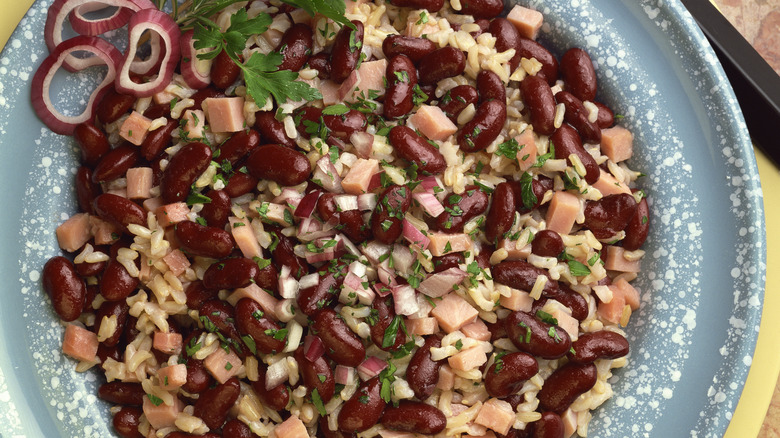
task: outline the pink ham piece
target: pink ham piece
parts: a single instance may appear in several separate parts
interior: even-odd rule
[[[408,333],[416,335],[421,336],[433,334],[439,331],[438,323],[435,317],[426,317],[425,318],[413,319],[407,319],[405,323]]]
[[[455,375],[451,367],[447,364],[443,364],[439,369],[439,379],[436,388],[440,389],[445,391],[453,389],[454,385],[454,381]]]
[[[246,287],[237,289],[227,298],[228,303],[235,306],[238,301],[243,298],[250,298],[259,303],[265,314],[270,318],[274,320],[279,320],[276,311],[278,300],[269,293],[265,291],[256,284],[253,283]]]
[[[561,416],[564,426],[564,437],[571,437],[576,432],[577,426],[577,415],[569,407]]]
[[[177,354],[181,352],[183,339],[181,333],[165,333],[157,331],[154,333],[153,344],[153,348],[161,352],[169,354]]]
[[[566,192],[556,191],[553,196],[546,216],[547,228],[557,232],[562,235],[566,235],[570,232],[580,210],[580,203],[577,196]]]
[[[428,138],[435,141],[443,141],[455,133],[458,128],[444,113],[438,106],[421,105],[417,111],[413,115],[409,117],[409,122]]]
[[[94,243],[97,245],[106,245],[111,244],[118,240],[120,231],[116,226],[95,216],[89,216],[90,233],[94,236]]]
[[[550,306],[548,303],[545,307],[550,315],[558,321],[557,325],[569,335],[572,341],[576,341],[578,339],[579,327],[579,322],[574,318],[560,306]]]
[[[474,422],[494,431],[505,436],[516,420],[516,415],[510,403],[496,398],[492,398],[484,402]]]
[[[431,232],[428,236],[430,240],[429,250],[433,256],[440,256],[455,252],[461,252],[471,250],[472,246],[472,239],[466,234],[462,233],[450,234]]]
[[[608,302],[599,302],[597,312],[600,318],[614,324],[618,324],[622,318],[623,312],[626,305],[625,299],[623,295],[613,293],[612,299]]]
[[[203,363],[205,367],[220,384],[224,383],[239,372],[239,369],[242,365],[242,361],[231,349],[229,353],[223,349],[219,348],[204,359]]]
[[[183,221],[188,220],[187,216],[190,212],[190,209],[185,202],[176,202],[178,203],[166,204],[154,211],[159,225],[165,228]]]
[[[537,149],[535,144],[535,140],[531,126],[529,126],[520,134],[514,138],[518,145],[517,159],[519,166],[521,172],[528,170],[536,161],[537,153]]]
[[[336,83],[331,80],[325,80],[321,81],[319,89],[323,97],[323,105],[328,106],[333,105],[339,103],[341,100],[341,96],[339,92],[341,85]]]
[[[461,297],[455,293],[450,293],[442,297],[441,301],[436,301],[436,307],[430,312],[437,320],[439,325],[445,332],[450,333],[466,325],[475,321],[478,315],[478,311],[471,305]]]
[[[374,159],[363,159],[361,158],[356,161],[342,180],[341,185],[346,193],[354,195],[359,195],[367,192],[373,175],[379,172],[379,161]]]
[[[204,101],[206,107],[207,117],[211,131],[216,133],[237,132],[246,128],[246,123],[243,112],[244,100],[242,97],[219,97],[217,98],[206,98]]]
[[[153,99],[156,104],[168,104],[176,97],[175,95],[164,90],[153,95]]]
[[[190,267],[190,262],[186,255],[182,254],[184,253],[178,249],[175,249],[167,254],[163,259],[173,275],[177,277],[186,271],[186,269]]]
[[[127,197],[130,199],[146,199],[151,197],[151,189],[153,186],[153,172],[151,168],[147,167],[141,167],[137,168],[132,168],[128,169],[126,174],[127,184]]]
[[[625,259],[624,254],[625,250],[621,247],[613,246],[611,245],[606,247],[605,269],[609,270],[625,272],[639,272],[641,264],[640,260],[632,261]]]
[[[173,405],[169,406],[164,403],[159,403],[159,405],[155,405],[147,395],[143,399],[143,411],[147,419],[153,428],[158,429],[174,426],[179,413],[183,410],[184,404],[175,395]]]
[[[521,36],[534,40],[535,40],[543,23],[543,15],[539,12],[516,4],[506,17],[517,29]]]
[[[627,129],[621,126],[615,126],[610,128],[602,129],[601,152],[608,157],[615,163],[631,158],[633,151],[633,134]]]
[[[461,328],[461,332],[470,338],[475,339],[481,341],[489,341],[491,337],[491,334],[486,325],[481,319],[478,319],[473,322],[465,325]]]
[[[63,353],[77,360],[90,362],[96,360],[98,345],[98,340],[96,334],[79,326],[72,324],[66,326],[62,348]]]
[[[141,145],[149,132],[149,128],[151,125],[152,120],[137,112],[133,111],[122,124],[119,131],[120,136],[129,142],[137,146]]]
[[[438,273],[434,273],[421,282],[418,287],[418,291],[423,294],[433,298],[440,297],[452,291],[454,286],[459,284],[467,277],[467,273],[461,269],[456,267],[452,267]]]
[[[279,438],[309,438],[308,432],[303,422],[296,416],[292,415],[286,420],[274,428],[271,434],[272,437]]]
[[[347,102],[353,102],[358,101],[358,98],[365,99],[369,99],[369,94],[379,96],[383,96],[385,92],[384,80],[387,67],[387,59],[382,59],[373,61],[363,62],[357,70],[353,71],[341,86],[339,90],[339,98]]]
[[[487,356],[484,350],[481,346],[478,345],[461,351],[452,356],[448,357],[448,363],[453,370],[468,371],[478,368],[487,362]]]
[[[632,310],[637,310],[640,306],[640,295],[638,291],[623,278],[619,277],[612,285],[608,286],[613,293],[613,297],[618,294],[623,296],[626,304],[630,305]]]
[[[503,239],[499,241],[498,248],[502,248],[506,250],[508,255],[505,260],[526,260],[531,253],[531,245],[525,242],[520,242],[508,239]]]
[[[612,174],[606,172],[602,169],[600,169],[600,178],[593,185],[593,187],[599,190],[604,197],[611,195],[624,193],[631,194],[631,189],[623,183],[617,181]]]
[[[244,256],[245,257],[251,259],[255,257],[263,258],[262,249],[248,220],[235,217],[229,217],[230,230],[235,241]]]
[[[353,70],[347,78],[339,85],[338,94],[339,100],[342,101],[348,97],[352,98],[352,93],[358,89],[361,81],[360,76],[357,71],[358,70]]]
[[[157,197],[145,199],[142,203],[143,208],[147,211],[151,211],[153,212],[164,205],[161,197]]]
[[[182,120],[184,120],[184,124],[182,130],[187,139],[199,139],[204,137],[205,121],[203,110],[186,110],[182,116]]]
[[[508,297],[502,295],[499,299],[499,303],[504,307],[513,311],[522,311],[529,312],[531,311],[534,300],[527,292],[516,289],[510,289],[511,295]]]
[[[158,369],[157,375],[161,388],[167,391],[172,391],[177,389],[185,384],[187,380],[187,369],[185,364],[175,364],[177,365],[168,366]]]
[[[90,215],[87,213],[79,213],[72,216],[56,228],[56,234],[59,246],[65,251],[70,252],[75,252],[85,245],[92,237],[90,222]]]

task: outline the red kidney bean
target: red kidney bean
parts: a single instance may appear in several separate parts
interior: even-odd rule
[[[161,177],[160,186],[161,195],[163,200],[166,204],[184,201],[190,193],[191,187],[195,180],[209,167],[212,157],[212,153],[210,148],[206,144],[198,142],[194,142],[188,144],[183,147],[174,155],[171,158]]]
[[[524,57],[528,59],[534,58],[542,64],[542,68],[536,76],[540,75],[546,80],[549,85],[554,85],[558,77],[559,64],[555,56],[540,44],[533,40],[520,36],[516,46],[516,55],[512,60],[513,62],[516,58],[519,65],[520,58]],[[513,72],[517,67],[517,63],[511,66]]]
[[[245,424],[241,421],[237,419],[231,419],[224,424],[222,431],[222,437],[227,438],[257,438],[258,436],[251,431],[250,427]]]
[[[338,415],[338,426],[341,431],[346,432],[361,432],[377,424],[385,408],[386,403],[380,395],[381,385],[378,375],[362,383],[352,397],[344,403],[342,408]]]
[[[151,161],[161,155],[165,148],[167,148],[171,143],[173,133],[179,126],[179,121],[170,118],[165,125],[149,133],[140,146],[140,152],[142,157],[149,161]]]
[[[224,189],[227,194],[232,198],[238,197],[247,193],[255,189],[259,181],[259,179],[251,175],[240,171],[234,173],[230,177],[226,186]]]
[[[171,103],[161,103],[159,104],[153,104],[148,108],[144,111],[143,115],[148,118],[153,120],[161,117],[165,117],[170,118]]]
[[[189,308],[194,309],[200,308],[203,303],[216,296],[218,292],[218,290],[204,288],[202,281],[198,280],[190,283],[185,291],[186,299],[187,299],[186,303]]]
[[[590,57],[585,51],[579,48],[571,48],[565,52],[561,59],[560,63],[561,75],[566,85],[566,89],[582,101],[593,101],[597,92],[597,80],[594,67]]]
[[[532,253],[544,257],[557,257],[562,253],[565,248],[562,238],[558,233],[552,230],[542,230],[537,232],[532,242]]]
[[[329,306],[337,296],[339,291],[337,281],[333,274],[328,274],[319,279],[319,284],[300,290],[297,300],[298,306],[302,312],[308,316],[312,316],[321,309]]]
[[[480,252],[475,255],[475,261],[477,261],[478,265],[481,269],[487,269],[491,267],[490,262],[490,258],[495,250],[495,248],[491,245],[483,244],[480,250]]]
[[[89,263],[86,262],[77,264],[74,265],[77,273],[81,277],[86,279],[87,277],[98,276],[103,272],[107,263],[104,261],[99,262]],[[88,302],[87,305],[91,304],[91,302]]]
[[[224,383],[217,386],[202,393],[194,405],[194,410],[193,415],[202,419],[207,426],[211,429],[217,429],[225,422],[228,412],[240,395],[240,386],[237,377],[232,377]]]
[[[414,63],[418,62],[436,49],[436,45],[431,41],[426,38],[422,38],[399,35],[391,35],[384,39],[382,46],[384,55],[388,59],[398,55],[405,55]]]
[[[507,114],[505,102],[494,100],[488,100],[479,105],[475,115],[472,120],[465,124],[457,133],[457,140],[462,150],[469,153],[481,151],[487,148],[499,135],[506,121]]]
[[[231,236],[227,231],[218,228],[205,226],[189,221],[184,221],[177,224],[174,228],[174,234],[179,245],[187,252],[191,255],[215,258],[221,258],[226,257],[230,254],[234,247],[234,243]]]
[[[520,39],[520,35],[516,27],[508,19],[501,17],[493,18],[489,23],[488,30],[496,39],[495,47],[498,52],[504,52],[510,49],[517,49]],[[510,61],[511,72],[515,70],[519,64],[521,57],[517,52]]]
[[[600,128],[605,129],[614,126],[614,114],[612,110],[601,102],[593,102],[598,108],[598,118],[596,123]]]
[[[252,386],[262,403],[272,409],[277,411],[285,409],[290,399],[290,394],[287,385],[283,383],[269,390],[266,390],[265,385],[265,377],[266,373],[265,368],[261,366],[259,370],[259,381],[252,382]]]
[[[203,303],[198,310],[201,317],[206,317],[217,330],[225,336],[235,341],[232,346],[238,345],[240,350],[240,345],[241,341],[239,332],[236,326],[236,310],[233,306],[226,302],[218,299],[212,299]]]
[[[211,386],[213,379],[205,367],[202,361],[191,357],[187,361],[186,365],[187,371],[187,382],[181,387],[187,392],[193,394],[198,394],[206,390]]]
[[[259,272],[259,266],[255,261],[242,257],[230,258],[221,260],[210,265],[205,272],[203,278],[203,286],[209,289],[233,289],[245,287],[252,283]]]
[[[81,155],[82,163],[88,166],[95,166],[101,157],[109,151],[110,147],[106,135],[92,123],[86,122],[80,124],[75,127],[73,135],[81,151]]]
[[[302,346],[295,351],[295,358],[298,364],[303,383],[308,389],[308,394],[316,390],[323,403],[329,402],[335,393],[335,380],[330,366],[324,357],[320,357],[314,361],[311,361],[305,357]]]
[[[611,237],[616,233],[626,228],[629,223],[635,214],[638,205],[633,196],[625,193],[606,196],[597,201],[586,201],[584,212],[585,220],[584,225],[592,231],[597,238],[602,239]]]
[[[485,226],[485,235],[489,242],[495,242],[511,229],[515,216],[515,210],[516,203],[513,190],[508,183],[504,182],[497,185],[492,195],[492,202],[486,217]]]
[[[87,166],[81,166],[77,172],[75,180],[75,187],[80,211],[94,214],[93,200],[101,193],[101,187],[92,181],[92,171]]]
[[[211,78],[212,84],[220,90],[224,90],[234,83],[238,78],[241,71],[240,67],[228,56],[226,51],[222,50],[216,58],[215,58],[211,68]]]
[[[246,161],[246,165],[250,175],[260,179],[266,179],[274,181],[284,186],[293,186],[302,183],[308,178],[311,171],[311,166],[308,160],[304,154],[298,151],[280,145],[270,144],[261,146],[254,150],[249,156]]]
[[[318,71],[318,76],[321,80],[325,80],[330,79],[331,73],[330,54],[325,52],[319,52],[308,59],[309,67]]]
[[[543,293],[554,293],[559,287],[557,281],[549,277],[549,272],[545,269],[538,268],[522,260],[516,261],[505,261],[493,266],[491,270],[494,281],[516,289],[530,291],[533,287],[539,275],[547,276],[548,280],[543,290]]]
[[[583,321],[587,318],[589,311],[587,302],[581,295],[564,284],[559,283],[559,289],[550,293],[543,293],[543,300],[537,300],[536,302],[546,301],[546,299],[554,299],[562,304],[572,310],[572,316],[579,321]],[[535,309],[535,311],[540,309]]]
[[[219,156],[214,158],[220,163],[227,162],[233,165],[246,156],[261,144],[261,137],[259,133],[252,129],[245,129],[234,134],[219,147]]]
[[[401,125],[397,125],[391,129],[388,136],[390,143],[398,154],[403,158],[416,164],[419,171],[431,174],[438,174],[443,172],[446,168],[447,164],[442,154],[431,144],[409,127]]]
[[[526,208],[522,195],[522,185],[517,181],[507,181],[515,192],[516,208],[522,214],[526,213],[534,209],[539,208],[546,192],[553,189],[553,180],[543,175],[539,175],[531,181],[532,187],[532,191],[537,200],[537,202],[532,206]]]
[[[579,364],[570,362],[564,365],[551,374],[544,383],[542,388],[536,397],[539,399],[541,409],[552,411],[556,413],[561,414],[572,404],[577,397],[591,389],[595,384],[597,380],[597,367],[593,364]]]
[[[329,132],[328,141],[332,141],[332,137],[346,142],[350,140],[350,136],[355,132],[362,131],[366,131],[367,125],[367,117],[361,112],[350,108],[346,113],[339,115],[322,115],[323,121]]]
[[[130,406],[142,406],[145,392],[140,383],[113,381],[101,385],[98,389],[98,397],[109,402],[109,403]]]
[[[275,339],[273,335],[265,333],[268,331],[274,331],[269,333],[275,333],[280,330],[280,326],[265,316],[260,304],[249,298],[242,298],[236,305],[236,325],[239,332],[245,335],[249,335],[254,341],[256,351],[266,354],[281,352],[285,346],[285,340]]]
[[[282,55],[282,63],[279,65],[278,70],[289,70],[297,72],[306,64],[311,53],[313,45],[313,33],[311,27],[303,23],[296,23],[286,30],[283,35],[279,45],[276,50]]]
[[[384,117],[390,119],[402,117],[406,115],[413,109],[414,105],[413,99],[414,93],[414,88],[417,84],[417,72],[411,59],[405,55],[399,54],[390,58],[386,69],[387,89],[384,104]]]
[[[93,182],[99,183],[114,180],[124,175],[128,169],[136,165],[140,157],[139,150],[137,147],[128,143],[124,143],[102,155],[95,167],[92,176]]]
[[[208,87],[198,90],[195,94],[191,96],[194,102],[194,109],[202,109],[202,103],[206,98],[210,98],[225,97],[224,91],[217,89],[212,86],[208,86]]]
[[[342,365],[355,367],[361,363],[365,357],[365,348],[361,340],[347,325],[332,308],[324,308],[314,316],[313,324],[314,334],[318,335],[322,340],[326,348],[325,355]]]
[[[95,211],[99,217],[120,227],[121,229],[126,230],[128,225],[135,224],[146,226],[146,215],[143,209],[134,202],[126,198],[109,193],[105,193],[96,197],[94,201],[94,207]]]
[[[457,122],[457,118],[461,111],[471,104],[477,104],[478,96],[477,89],[469,85],[459,85],[446,92],[439,101],[438,105],[442,110],[453,122]]]
[[[543,412],[541,418],[533,423],[533,438],[558,438],[565,437],[565,427],[562,419],[557,413],[547,411],[549,412]]]
[[[503,0],[461,0],[462,9],[459,12],[464,15],[472,15],[475,19],[484,18],[490,19],[500,15],[504,8]]]
[[[589,114],[582,101],[572,94],[566,91],[561,91],[555,94],[555,98],[559,103],[563,103],[565,107],[564,121],[572,125],[578,132],[584,142],[598,144],[601,142],[601,130],[597,123],[593,123],[588,120]]]
[[[97,311],[95,317],[95,332],[99,333],[103,322],[103,318],[115,316],[117,323],[115,330],[111,336],[103,341],[101,342],[108,346],[114,346],[118,344],[124,331],[124,328],[127,322],[129,307],[125,301],[115,301],[117,302],[105,301]]]
[[[625,337],[618,333],[606,330],[584,333],[576,341],[572,343],[572,351],[568,354],[571,361],[579,363],[591,363],[598,359],[616,359],[625,356],[629,353],[629,344]]]
[[[389,429],[394,430],[431,435],[437,434],[445,429],[447,421],[443,412],[435,407],[421,402],[406,400],[401,400],[397,406],[386,407],[380,421],[382,425]]]
[[[341,231],[353,244],[359,244],[371,238],[372,236],[371,229],[365,222],[363,218],[363,213],[359,210],[350,210],[346,211],[338,212],[338,220]]]
[[[206,195],[212,200],[204,205],[199,215],[205,219],[208,226],[219,228],[223,228],[228,222],[229,217],[232,215],[231,206],[231,198],[225,190],[211,190]]]
[[[479,94],[480,102],[484,102],[490,100],[494,100],[506,104],[506,91],[504,83],[495,72],[488,70],[482,70],[477,76],[476,83]]]
[[[281,271],[283,266],[287,266],[290,268],[292,276],[298,279],[309,272],[308,265],[305,260],[295,255],[294,248],[295,244],[292,239],[278,232],[273,232],[279,241],[272,253],[272,260],[278,271]]]
[[[443,6],[445,0],[391,0],[390,3],[396,6],[401,7],[408,7],[414,9],[425,9],[430,12],[436,12],[440,10]]]
[[[411,205],[411,191],[407,186],[392,185],[383,191],[379,197],[379,201],[372,214],[371,219],[371,229],[376,239],[382,243],[389,244],[393,242],[401,235],[402,229],[402,221],[405,214]]]
[[[639,249],[644,243],[649,233],[649,209],[647,199],[643,198],[637,205],[636,210],[634,214],[624,229],[626,233],[626,237],[622,242],[623,247],[627,250],[631,251]]]
[[[355,28],[352,29],[347,26],[342,27],[338,33],[334,41],[331,53],[331,79],[335,82],[341,84],[352,72],[356,67],[359,60],[363,43],[364,29],[363,23],[356,20],[351,21]]]
[[[503,398],[519,391],[522,387],[524,382],[538,373],[538,364],[535,358],[529,354],[522,352],[516,352],[507,354],[497,358],[493,364],[489,367],[485,375],[485,387],[489,395],[493,397]]]
[[[392,298],[388,297],[378,297],[371,303],[372,313],[376,312],[373,324],[370,324],[370,336],[375,345],[381,349],[387,351],[395,351],[405,344],[407,340],[404,331],[400,329],[400,324],[396,326],[396,334],[387,331],[392,322],[396,319]],[[384,340],[386,333],[393,336],[390,340],[390,344],[384,347]]]
[[[544,79],[537,75],[528,75],[520,84],[520,88],[523,100],[529,112],[531,122],[535,131],[541,134],[550,135],[555,131],[554,121],[555,115],[555,101],[550,87]]]
[[[505,324],[508,336],[518,349],[527,353],[546,359],[556,359],[562,357],[568,353],[572,343],[568,333],[556,325],[548,324],[529,312],[515,311],[505,318]]]
[[[255,282],[258,286],[267,291],[270,291],[274,296],[278,291],[278,278],[279,274],[277,269],[273,264],[269,264],[261,269],[255,278]]]
[[[108,263],[100,280],[100,293],[107,301],[124,301],[129,295],[135,291],[139,283],[139,278],[131,276],[122,264],[112,258]]]
[[[555,155],[556,159],[566,159],[571,165],[571,162],[568,157],[572,154],[576,154],[579,158],[585,168],[586,172],[584,178],[588,184],[594,184],[600,177],[600,171],[598,165],[592,155],[585,150],[583,146],[579,135],[575,129],[568,124],[564,124],[556,130],[550,138],[555,147]]]
[[[112,425],[119,436],[123,438],[145,438],[138,430],[138,426],[140,425],[140,418],[144,411],[136,407],[125,406],[115,413],[112,419]]]
[[[317,208],[317,212],[320,216],[325,222],[329,221],[332,217],[338,213],[338,208],[335,202],[335,198],[336,194],[332,193],[323,193],[318,199],[316,207]]]
[[[465,263],[465,258],[463,253],[450,253],[443,256],[434,256],[433,259],[434,273],[441,272],[454,267],[459,267],[459,265]]]
[[[324,137],[329,136],[329,134],[324,125],[324,119],[322,113],[322,109],[316,107],[309,106],[300,108],[294,112],[294,120],[296,124],[296,128],[301,136],[308,139],[312,136]]]
[[[262,141],[269,144],[280,144],[291,148],[295,148],[295,141],[287,136],[283,122],[277,120],[273,111],[260,111],[255,114],[256,119],[255,128],[259,130]]]
[[[409,363],[406,374],[407,382],[414,393],[416,398],[420,400],[424,400],[431,396],[439,380],[439,371],[443,361],[436,361],[432,360],[430,349],[441,347],[442,334],[438,333],[426,337],[423,345],[415,353]]]
[[[130,95],[120,94],[111,86],[98,104],[96,113],[102,122],[105,124],[111,123],[117,120],[123,115],[129,111],[135,103],[137,97]]]
[[[450,46],[435,50],[419,61],[418,66],[419,80],[420,84],[435,84],[443,79],[459,75],[465,70],[466,58],[461,50]]]
[[[99,344],[98,347],[97,356],[103,364],[109,358],[113,359],[119,362],[123,361],[122,360],[122,354],[119,350],[118,346],[110,347],[106,346],[103,344]]]
[[[489,200],[488,196],[476,186],[467,186],[462,194],[452,194],[448,195],[443,204],[445,211],[436,218],[438,228],[445,233],[460,233],[467,222],[486,211],[488,206]]]

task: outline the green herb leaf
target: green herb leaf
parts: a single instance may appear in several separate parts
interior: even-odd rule
[[[354,26],[344,15],[346,11],[346,6],[344,0],[283,0],[283,2],[303,9],[310,15],[313,16],[318,13],[336,22],[349,27],[354,28]]]
[[[305,100],[309,101],[322,99],[322,94],[316,89],[303,82],[297,81],[298,73],[287,70],[277,71],[282,61],[282,55],[276,52],[272,52],[267,55],[255,53],[243,64],[239,64],[244,73],[244,79],[247,86],[247,90],[260,108],[266,104],[269,95],[273,96],[277,103]]]
[[[163,402],[164,401],[160,398],[152,394],[146,394],[148,398],[151,402],[153,404],[156,406],[160,406]]]
[[[316,388],[312,390],[311,398],[312,396],[312,402],[317,410],[322,417],[327,415],[323,401]]]
[[[382,344],[382,348],[387,348],[392,346],[395,342],[398,331],[402,320],[400,315],[396,315],[392,320],[386,329],[384,333]]]
[[[582,263],[578,261],[574,260],[570,260],[567,262],[572,275],[577,277],[581,276],[585,276],[591,273],[589,267]]]
[[[526,209],[531,209],[537,204],[538,200],[533,190],[533,178],[530,173],[524,172],[520,179],[521,191],[521,197],[524,205]]]
[[[346,105],[342,104],[332,105],[327,107],[322,110],[322,115],[342,115],[348,113],[349,109]]]
[[[187,206],[191,206],[197,204],[203,204],[211,202],[211,198],[196,192],[191,192],[188,196],[185,202]]]
[[[495,155],[502,155],[513,160],[516,159],[518,151],[522,147],[518,145],[517,141],[514,138],[499,144],[497,150],[495,151]]]
[[[557,319],[555,318],[550,314],[541,310],[540,310],[536,312],[536,316],[544,322],[548,324],[555,325],[559,324],[558,323]]]

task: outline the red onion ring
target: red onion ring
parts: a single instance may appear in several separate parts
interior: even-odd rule
[[[134,12],[131,8],[117,7],[113,14],[107,17],[92,19],[86,18],[83,14],[104,9],[110,6],[97,2],[91,3],[86,3],[73,9],[69,15],[69,19],[71,26],[75,32],[81,35],[97,36],[109,31],[117,29],[123,26],[127,23]]]
[[[152,31],[149,41],[151,52],[147,59],[134,58],[130,66],[130,72],[140,76],[146,76],[151,74],[159,69],[166,49],[161,44],[160,35]]]
[[[164,89],[170,82],[180,58],[180,30],[175,21],[167,14],[156,9],[144,9],[132,16],[128,24],[128,34],[129,44],[124,60],[120,65],[119,71],[115,80],[115,89],[120,93],[133,95],[137,97],[145,97],[150,96]],[[165,47],[165,53],[157,77],[145,83],[134,83],[130,76],[130,69],[137,52],[139,41],[143,33],[148,30],[157,33]]]
[[[59,44],[55,50],[43,61],[33,77],[31,88],[31,97],[33,108],[40,119],[54,132],[65,135],[72,135],[76,125],[93,119],[96,111],[96,104],[107,90],[115,78],[118,66],[122,60],[122,55],[114,46],[104,40],[94,36],[77,36]],[[77,116],[66,116],[57,111],[50,99],[50,89],[52,78],[60,66],[64,66],[65,59],[74,51],[86,51],[96,54],[92,58],[108,66],[108,72],[103,80],[90,95],[85,111]]]
[[[194,30],[189,30],[183,34],[180,40],[181,52],[181,58],[180,69],[184,80],[187,85],[194,89],[201,89],[207,87],[211,82],[211,76],[210,71],[213,60],[202,60],[197,58],[197,52],[193,44],[193,40]]]

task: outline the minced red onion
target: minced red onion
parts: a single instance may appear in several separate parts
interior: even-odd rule
[[[270,390],[278,386],[288,380],[289,376],[289,368],[286,357],[268,366],[265,377],[265,384],[266,390]]]
[[[440,297],[453,290],[453,286],[461,283],[468,275],[466,272],[461,269],[456,267],[453,267],[446,270],[431,275],[421,282],[417,289],[421,293],[431,297]]]
[[[365,193],[358,196],[358,209],[362,211],[373,211],[377,204],[377,200],[378,196],[374,193]]]
[[[370,158],[373,146],[374,136],[368,132],[362,131],[356,131],[350,135],[350,141],[354,147],[356,152],[356,155],[361,158],[366,159]]]
[[[358,210],[358,196],[354,195],[336,195],[333,199],[337,207],[337,211],[341,211]]]
[[[340,384],[348,386],[356,382],[356,371],[354,367],[350,367],[342,365],[337,365],[334,372],[334,379],[336,384]]]
[[[363,361],[357,368],[357,372],[360,377],[364,382],[376,376],[383,370],[387,367],[387,363],[379,358],[372,356],[370,356]]]
[[[322,193],[321,191],[317,190],[313,190],[304,196],[300,201],[294,211],[294,216],[301,218],[309,218],[312,214],[316,206],[318,200]]]
[[[426,250],[431,240],[418,229],[408,220],[404,218],[403,223],[403,236],[410,244],[418,247],[422,249],[422,250]]]
[[[341,178],[331,161],[329,156],[323,156],[315,164],[311,179],[327,191],[333,193],[345,193],[341,184]]]
[[[427,213],[433,217],[437,217],[444,212],[444,207],[436,196],[431,192],[426,191],[424,192],[419,192],[413,193],[413,197],[421,206],[425,211]]]
[[[419,306],[417,302],[415,289],[406,283],[405,285],[400,285],[392,288],[393,299],[394,303],[395,313],[401,315],[412,315],[419,311]]]
[[[309,362],[314,362],[324,355],[325,347],[323,341],[319,337],[315,335],[309,334],[304,339],[304,355]]]

